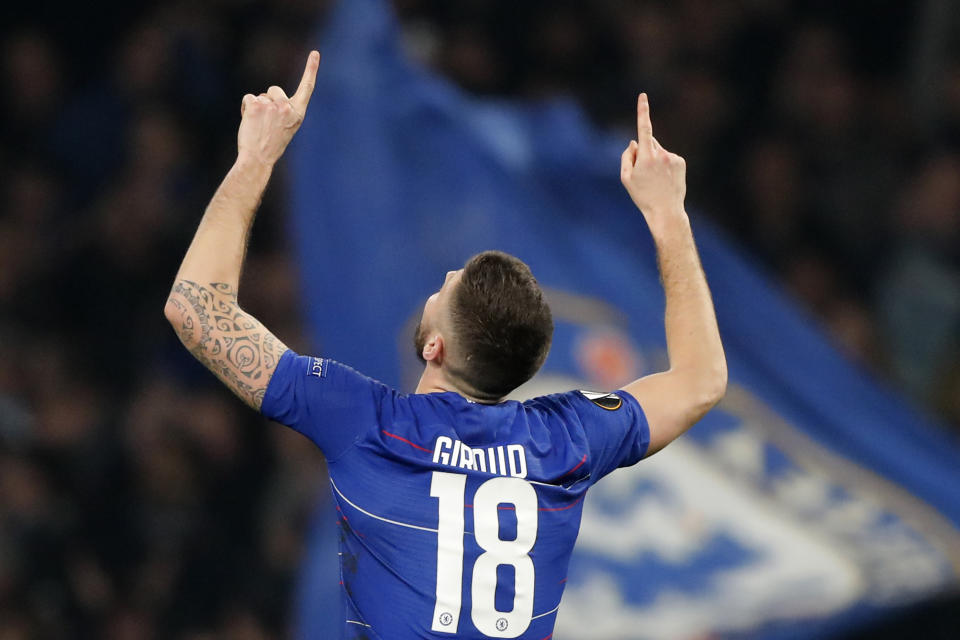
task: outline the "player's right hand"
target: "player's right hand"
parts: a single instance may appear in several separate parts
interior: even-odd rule
[[[244,96],[241,107],[242,118],[238,133],[238,157],[271,166],[280,158],[292,138],[301,125],[314,88],[320,57],[318,51],[312,51],[308,57],[301,81],[294,95],[288,98],[280,86],[271,86],[268,91],[257,96],[250,94]]]
[[[620,176],[623,184],[634,202],[643,213],[649,225],[653,227],[667,218],[680,215],[685,217],[684,202],[686,187],[686,165],[683,158],[664,149],[653,136],[648,99],[644,92],[638,97],[637,114],[638,138],[631,141],[622,155]]]

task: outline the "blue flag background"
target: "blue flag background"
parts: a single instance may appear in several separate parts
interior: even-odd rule
[[[804,314],[781,296],[762,273],[696,211],[693,226],[713,294],[732,379],[727,398],[686,436],[652,459],[612,475],[590,492],[555,637],[565,639],[723,637],[822,637],[957,585],[960,567],[960,451],[946,435],[841,358]],[[307,119],[291,150],[292,227],[309,323],[319,352],[404,390],[412,390],[419,374],[411,334],[427,296],[439,287],[445,274],[482,249],[498,248],[526,260],[550,296],[557,326],[553,349],[542,373],[518,393],[526,395],[575,387],[612,388],[665,366],[662,293],[648,230],[619,183],[619,155],[631,135],[595,131],[575,104],[557,100],[538,104],[474,99],[405,59],[394,19],[383,0],[351,0],[336,7],[318,44],[324,59]],[[317,517],[297,605],[301,637],[329,637],[338,598],[333,517]],[[656,128],[656,99],[650,98]]]

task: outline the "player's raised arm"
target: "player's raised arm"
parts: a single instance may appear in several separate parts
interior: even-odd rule
[[[232,391],[253,408],[259,409],[269,381],[286,346],[274,337],[257,319],[243,311],[238,302],[238,285],[251,225],[273,168],[302,122],[313,90],[320,58],[318,51],[310,52],[299,87],[289,99],[280,87],[274,86],[258,96],[247,94],[242,100],[237,159],[211,200],[177,274],[164,312],[182,342],[196,358],[221,379]]]
[[[647,456],[657,452],[688,429],[722,398],[727,384],[727,368],[710,293],[698,256],[684,204],[686,188],[685,173],[686,167],[683,158],[664,149],[653,136],[648,97],[641,93],[637,105],[638,139],[630,143],[622,155],[621,180],[634,202],[642,212],[654,239],[666,298],[665,326],[670,367],[668,371],[644,377],[625,386],[624,390],[636,397],[644,410],[650,427],[650,443]]]

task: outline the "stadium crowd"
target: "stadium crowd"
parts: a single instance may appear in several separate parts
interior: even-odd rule
[[[266,423],[235,400],[181,349],[160,313],[174,273],[208,199],[234,155],[240,96],[297,75],[318,18],[318,3],[296,0],[269,3],[211,1],[107,4],[90,17],[82,5],[32,2],[2,26],[4,100],[0,130],[0,638],[280,638],[287,634],[292,589],[309,519],[318,500],[326,499],[322,458],[304,438]],[[922,2],[874,12],[868,4],[765,0],[630,2],[396,0],[408,52],[476,94],[533,97],[573,94],[599,122],[627,130],[637,88],[648,90],[658,114],[657,136],[689,161],[689,207],[719,222],[797,298],[849,356],[955,428],[960,423],[960,41],[930,47]],[[261,208],[242,285],[244,304],[296,350],[316,350],[299,318],[297,276],[286,249],[282,168]]]

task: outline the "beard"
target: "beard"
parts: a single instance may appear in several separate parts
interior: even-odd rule
[[[422,327],[422,321],[419,321],[413,335],[413,341],[416,357],[425,365],[426,361],[423,357],[423,350],[426,344],[428,332]]]

